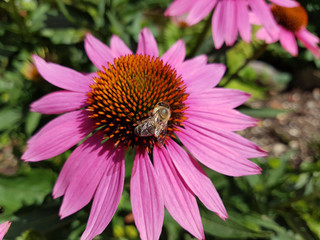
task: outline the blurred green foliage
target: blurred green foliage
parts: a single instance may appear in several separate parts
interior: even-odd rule
[[[179,28],[162,15],[171,0],[37,0],[0,0],[0,146],[1,152],[0,167],[0,204],[3,212],[0,216],[0,222],[10,219],[14,221],[7,235],[8,239],[26,240],[59,239],[78,239],[85,227],[90,206],[68,218],[60,221],[57,213],[62,199],[53,200],[50,194],[56,178],[69,152],[50,160],[34,164],[26,164],[19,160],[23,152],[28,138],[53,117],[29,112],[30,103],[47,93],[52,91],[56,88],[43,81],[32,64],[31,55],[36,54],[46,59],[72,68],[82,72],[96,71],[84,51],[83,40],[86,33],[90,32],[107,44],[112,34],[119,35],[134,51],[140,30],[147,26],[154,34],[159,44],[161,54],[180,38],[185,39],[188,57],[194,54],[206,54],[211,62],[221,62],[227,64],[228,70],[220,86],[241,89],[251,93],[253,97],[263,99],[268,97],[267,93],[270,89],[283,90],[288,86],[295,68],[320,67],[320,61],[313,58],[311,54],[302,47],[298,58],[293,58],[277,44],[266,46],[256,39],[250,44],[240,42],[232,48],[214,49],[210,31],[203,35],[203,39],[197,39],[206,27],[206,20],[190,28]],[[270,239],[274,240],[297,239],[320,239],[320,161],[319,144],[313,143],[312,148],[315,153],[313,162],[303,162],[299,169],[293,169],[289,163],[290,157],[294,152],[288,152],[278,158],[255,159],[263,169],[263,174],[255,176],[232,178],[207,171],[222,197],[230,216],[227,221],[223,221],[200,205],[203,223],[207,239]],[[126,176],[125,189],[117,213],[110,225],[98,239],[138,239],[138,234],[131,218],[131,210],[129,194],[129,183],[132,164],[133,151],[126,154]],[[161,239],[191,239],[190,235],[183,230],[167,213]],[[309,11],[309,30],[320,34],[319,10],[320,4],[318,0],[300,1]],[[243,113],[262,118],[274,118],[282,111],[265,107],[264,109],[242,109]],[[248,62],[259,57],[263,62],[278,67],[277,73],[257,72]],[[11,149],[10,159],[3,157],[5,148]],[[14,165],[14,172],[6,170]]]

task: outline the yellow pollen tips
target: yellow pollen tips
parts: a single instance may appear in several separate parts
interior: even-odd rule
[[[287,8],[277,5],[273,5],[271,9],[272,12],[275,19],[279,25],[292,32],[295,32],[299,30],[303,27],[306,27],[308,23],[308,16],[306,10],[300,5],[296,7],[291,8]]]
[[[116,58],[113,64],[105,64],[109,68],[103,67],[104,71],[97,71],[98,77],[94,77],[94,83],[90,86],[92,91],[88,93],[87,108],[90,118],[94,120],[99,132],[103,132],[105,140],[108,138],[113,140],[115,146],[121,145],[126,147],[131,146],[142,147],[146,149],[152,149],[153,145],[157,142],[157,137],[153,135],[144,137],[137,136],[134,132],[135,127],[142,121],[147,118],[159,102],[166,102],[170,104],[171,116],[168,122],[168,136],[172,136],[177,127],[181,126],[185,118],[183,113],[187,107],[184,103],[188,96],[185,92],[186,87],[180,76],[178,76],[174,68],[157,58],[139,54],[133,54]]]

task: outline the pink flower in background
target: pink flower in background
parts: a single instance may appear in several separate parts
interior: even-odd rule
[[[258,146],[233,132],[257,125],[255,120],[233,109],[249,99],[249,95],[237,90],[216,88],[225,71],[225,66],[221,64],[208,64],[206,56],[202,55],[185,61],[186,48],[183,41],[179,40],[165,53],[159,58],[157,43],[149,29],[143,29],[140,33],[136,55],[131,51],[118,36],[112,36],[110,48],[88,33],[85,40],[85,49],[90,59],[99,70],[97,73],[86,75],[56,64],[46,62],[38,56],[33,56],[36,67],[43,78],[63,90],[48,94],[31,105],[31,110],[46,114],[63,114],[51,121],[28,141],[28,148],[22,157],[25,161],[34,162],[54,157],[74,146],[89,135],[86,140],[75,149],[67,160],[62,169],[53,191],[54,198],[64,196],[60,212],[61,218],[67,217],[81,209],[93,199],[91,210],[87,225],[81,239],[91,239],[103,232],[115,213],[123,191],[125,172],[124,153],[128,147],[136,149],[131,177],[130,196],[135,223],[142,239],[158,239],[162,229],[165,207],[171,215],[181,226],[198,239],[205,239],[196,197],[209,209],[223,219],[228,217],[224,206],[213,184],[197,161],[218,172],[231,176],[259,174],[261,169],[247,158],[266,156]],[[174,140],[177,136],[189,153]]]
[[[272,13],[277,22],[277,25],[279,33],[278,38],[272,39],[269,33],[265,28],[261,28],[257,33],[257,38],[264,40],[269,44],[275,42],[279,40],[282,47],[293,56],[298,56],[298,47],[296,39],[297,38],[302,42],[305,47],[311,51],[316,58],[320,58],[320,49],[317,45],[320,43],[320,39],[316,36],[309,32],[306,28],[308,21],[308,16],[306,11],[299,3],[299,6],[292,8],[286,8],[278,5],[272,4],[271,9]]]
[[[11,224],[11,222],[7,221],[5,222],[0,224],[0,240],[2,240],[7,232]]]
[[[235,42],[239,33],[242,39],[247,42],[250,42],[251,38],[251,26],[249,20],[249,11],[251,10],[260,20],[265,28],[274,40],[278,35],[276,24],[268,5],[264,0],[196,0],[198,1],[190,0],[174,0],[165,13],[166,16],[183,17],[184,21],[179,25],[193,25],[199,22],[203,19],[214,9],[212,20],[212,35],[215,47],[220,49],[224,42],[225,42],[227,46],[232,46]],[[269,0],[272,2],[285,7],[293,7],[298,4],[292,0]]]

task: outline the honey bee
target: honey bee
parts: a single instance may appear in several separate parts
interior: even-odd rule
[[[171,112],[169,104],[165,102],[159,102],[150,114],[151,116],[137,123],[137,125],[134,130],[134,133],[138,136],[142,137],[146,137],[154,135],[157,137],[157,140],[160,147],[162,146],[165,140],[167,133],[167,124],[170,118],[171,114]]]

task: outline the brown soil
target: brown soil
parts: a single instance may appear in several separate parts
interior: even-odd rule
[[[260,147],[268,152],[269,156],[273,156],[278,157],[291,150],[293,153],[291,157],[292,164],[297,167],[304,161],[313,161],[315,158],[320,159],[320,89],[317,88],[310,92],[303,92],[300,90],[294,90],[284,93],[271,95],[267,101],[258,100],[248,103],[249,106],[253,108],[271,108],[285,110],[288,112],[278,114],[275,118],[266,118],[261,120],[259,126],[242,131],[241,134],[258,144]]]

